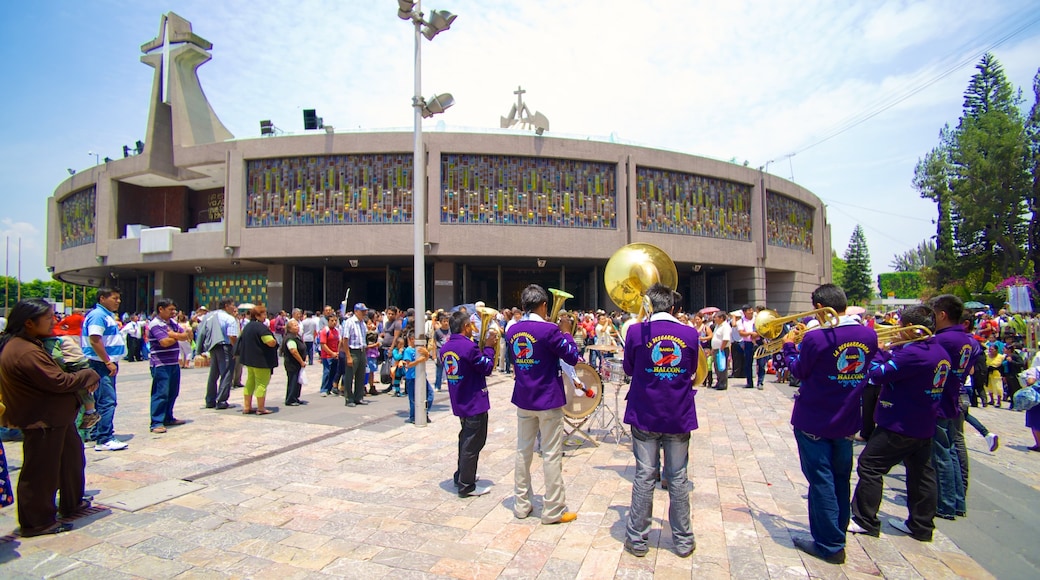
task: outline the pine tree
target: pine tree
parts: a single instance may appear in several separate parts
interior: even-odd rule
[[[1027,238],[1027,259],[1032,262],[1034,276],[1040,276],[1040,71],[1039,69],[1033,81],[1034,103],[1025,124],[1027,143],[1027,156],[1026,165],[1032,176],[1031,188],[1027,200],[1027,206],[1030,213]]]
[[[940,132],[940,145],[935,148],[923,159],[919,160],[914,173],[913,184],[922,198],[931,199],[936,202],[938,210],[937,228],[934,247],[934,265],[935,281],[940,288],[953,278],[955,269],[954,246],[952,219],[951,165],[949,159],[952,135],[947,125]]]
[[[849,245],[844,255],[846,266],[841,285],[845,291],[849,303],[858,303],[868,301],[873,295],[869,253],[864,233],[861,226],[857,225],[850,240]]]
[[[952,178],[950,185],[952,196],[951,216],[958,260],[958,275],[963,276],[980,269],[983,283],[990,281],[996,272],[1003,278],[1020,272],[1023,260],[1023,246],[1028,232],[1025,221],[1026,199],[1031,189],[1026,166],[1027,153],[1024,120],[1018,108],[1021,98],[1013,89],[997,59],[987,53],[981,60],[965,94],[964,111],[951,140],[950,155]]]

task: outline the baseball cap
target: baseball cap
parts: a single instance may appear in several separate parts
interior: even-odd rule
[[[361,302],[354,304],[353,310],[358,311],[367,311],[368,309],[366,305],[362,302]]]

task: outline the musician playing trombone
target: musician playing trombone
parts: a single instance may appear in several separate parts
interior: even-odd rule
[[[660,451],[664,451],[664,466],[663,481],[668,481],[669,503],[669,519],[675,551],[681,557],[687,557],[694,551],[696,544],[690,521],[689,487],[687,476],[690,433],[698,428],[693,383],[697,372],[700,336],[697,330],[681,323],[671,314],[675,295],[669,286],[654,284],[645,291],[653,310],[648,321],[633,324],[625,337],[624,371],[632,378],[624,420],[631,427],[636,468],[626,529],[625,550],[638,557],[644,557],[648,551],[647,543],[652,521],[653,497],[656,477],[659,471]]]
[[[922,542],[931,542],[937,506],[936,472],[932,462],[932,447],[941,400],[947,387],[953,391],[948,396],[955,397],[960,385],[956,380],[946,382],[953,369],[948,352],[932,335],[919,340],[904,336],[903,344],[881,352],[871,365],[868,376],[871,381],[882,386],[875,412],[877,426],[858,459],[857,472],[859,477],[852,503],[853,521],[848,527],[848,532],[879,536],[881,525],[878,515],[883,489],[883,476],[899,463],[905,464],[909,515],[906,521],[895,518],[887,520],[891,526]],[[906,308],[900,316],[902,327],[922,326],[934,332],[935,319],[933,310],[929,306],[917,305]]]
[[[845,314],[847,299],[843,289],[833,284],[825,284],[815,289],[810,298],[816,309],[832,308],[839,317],[838,325],[807,331],[793,330],[784,336],[783,353],[791,375],[802,381],[794,406],[791,419],[803,473],[809,483],[808,514],[812,539],[797,537],[792,540],[798,549],[828,562],[840,564],[845,561],[846,530],[850,519],[850,482],[852,466],[852,436],[858,429],[860,421],[859,388],[865,383],[869,365],[878,349],[876,333]],[[795,346],[799,332],[804,332],[800,347]]]

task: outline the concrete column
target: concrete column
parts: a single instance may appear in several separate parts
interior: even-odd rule
[[[292,267],[287,265],[269,265],[267,269],[267,302],[266,306],[268,311],[276,313],[280,310],[290,311],[292,306],[289,302],[291,293],[292,273]]]
[[[171,299],[179,308],[186,309],[193,307],[189,300],[192,278],[188,274],[184,274],[164,271],[155,271],[155,280],[154,295],[147,307],[154,307],[155,302],[161,299]]]
[[[454,305],[455,295],[455,289],[457,281],[455,272],[456,270],[454,262],[435,262],[433,265],[433,302],[429,308],[434,311],[439,308],[447,310]]]

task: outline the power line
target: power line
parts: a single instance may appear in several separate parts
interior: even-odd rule
[[[972,64],[983,55],[1000,46],[1040,22],[1040,15],[1027,21],[982,49],[975,52],[957,62],[937,75],[903,92],[882,100],[875,107],[869,107],[861,113],[854,115],[839,123],[836,127],[819,139],[788,154],[792,156],[810,149],[823,143],[873,118],[905,101],[968,65]]]
[[[820,199],[830,204],[838,204],[843,205],[864,211],[868,211],[899,218],[924,222],[932,222],[932,220],[900,214],[852,204],[822,197]]]

